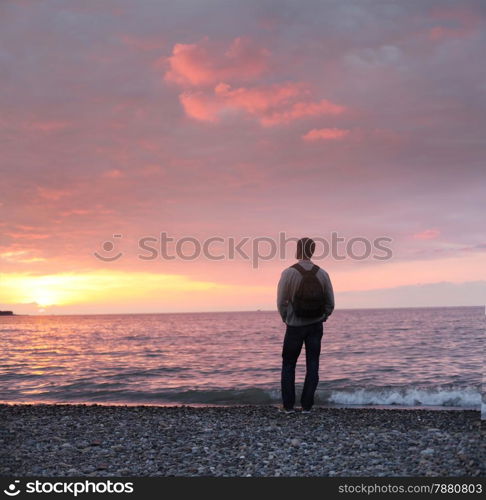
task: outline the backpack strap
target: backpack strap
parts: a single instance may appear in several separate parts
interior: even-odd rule
[[[291,266],[291,267],[295,269],[302,275],[303,275],[307,272],[306,271],[300,264],[297,263]]]
[[[319,266],[318,266],[314,264],[312,268],[309,270],[304,269],[300,264],[297,263],[291,266],[291,267],[297,270],[303,276],[310,273],[316,275],[319,269],[320,269]]]

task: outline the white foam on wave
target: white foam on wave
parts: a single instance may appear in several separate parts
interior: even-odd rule
[[[204,405],[279,404],[281,400],[281,388],[275,387],[221,388],[182,390],[135,391],[113,390],[104,387],[75,389],[71,386],[69,390],[51,391],[36,394],[35,401],[28,395],[0,393],[0,399],[4,402],[95,402],[101,404],[115,403],[126,404],[190,404]],[[481,396],[480,387],[450,387],[440,386],[424,388],[409,386],[389,386],[360,388],[356,387],[344,387],[340,389],[330,389],[323,386],[316,391],[316,405],[369,406],[439,407],[452,407],[482,410],[482,419],[486,418],[486,403],[481,404]],[[298,383],[297,396],[299,396],[303,386]]]
[[[344,390],[340,391],[332,391],[328,398],[329,403],[348,405],[390,405],[413,406],[448,406],[477,408],[481,408],[481,394],[476,388],[452,389],[446,389],[436,388],[432,389],[414,388],[376,388],[374,389],[357,389],[349,391]]]

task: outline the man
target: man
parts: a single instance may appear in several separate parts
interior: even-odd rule
[[[323,324],[334,310],[334,297],[332,285],[328,273],[317,266],[310,260],[315,250],[315,242],[309,238],[302,238],[297,243],[297,251],[296,256],[298,263],[284,270],[282,274],[278,285],[277,302],[278,309],[283,321],[287,324],[282,354],[281,386],[283,405],[282,411],[289,413],[294,412],[295,396],[295,367],[303,345],[305,342],[306,362],[306,375],[301,398],[302,412],[309,413],[314,403],[314,396],[318,383],[319,360],[323,330]]]

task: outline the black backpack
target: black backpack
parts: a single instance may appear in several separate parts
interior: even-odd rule
[[[324,314],[325,299],[323,286],[316,275],[320,268],[316,264],[307,272],[302,266],[297,263],[291,267],[299,271],[302,276],[301,282],[292,300],[292,305],[296,316],[304,318],[318,318]]]

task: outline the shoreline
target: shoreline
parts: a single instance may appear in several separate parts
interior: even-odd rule
[[[5,406],[67,406],[94,407],[98,406],[103,407],[130,407],[183,408],[232,408],[249,407],[278,408],[280,405],[276,403],[243,403],[239,404],[231,403],[209,403],[171,402],[147,403],[123,401],[119,402],[115,401],[104,402],[100,401],[36,401],[32,402],[26,401],[8,401],[0,400],[0,407]],[[415,406],[392,404],[358,404],[354,405],[350,404],[315,404],[314,409],[369,409],[397,411],[419,411],[421,410],[434,412],[449,411],[467,411],[481,413],[481,407],[471,406],[450,406],[428,405]]]
[[[484,444],[484,427],[478,410],[394,409],[317,407],[308,415],[298,413],[289,415],[278,413],[276,406],[204,406],[105,405],[91,404],[0,404],[0,476],[104,477],[139,476],[212,476],[225,477],[258,476],[376,476],[380,477],[403,476],[457,476],[480,477],[486,473],[486,452]]]

